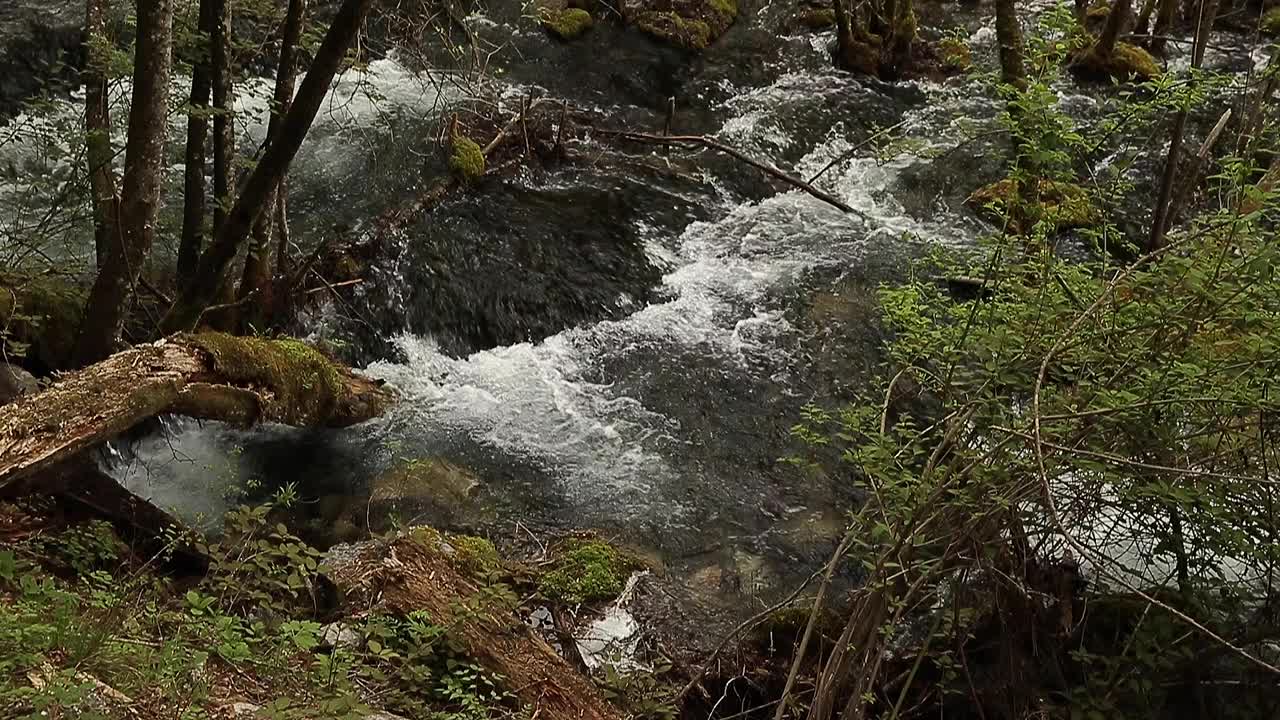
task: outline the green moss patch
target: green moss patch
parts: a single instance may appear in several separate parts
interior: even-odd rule
[[[1091,226],[1099,222],[1100,214],[1084,188],[1074,183],[1042,179],[1032,193],[1024,190],[1025,197],[1021,198],[1027,223],[1034,224],[1042,220],[1051,224],[1055,230]],[[995,221],[1000,221],[1008,211],[1009,205],[1014,199],[1014,181],[1007,178],[976,190],[967,198],[966,203],[977,212]],[[1012,228],[1016,231],[1021,232],[1030,228]]]
[[[1079,77],[1090,80],[1115,80],[1124,81],[1133,80],[1144,81],[1152,79],[1162,74],[1160,66],[1154,57],[1146,50],[1137,46],[1119,41],[1111,54],[1098,53],[1094,47],[1083,51],[1072,60],[1070,70]]]
[[[542,26],[553,35],[563,40],[571,40],[581,35],[591,28],[594,20],[588,11],[578,8],[567,8],[558,10],[545,9],[540,13]]]
[[[1270,9],[1263,14],[1260,21],[1260,29],[1263,34],[1270,36],[1280,36],[1280,5]]]
[[[551,570],[544,574],[539,583],[539,590],[547,599],[570,604],[610,600],[622,592],[628,572],[635,566],[612,546],[600,540],[575,541]]]
[[[448,538],[447,542],[456,551],[452,562],[459,570],[474,577],[486,578],[500,571],[502,567],[501,560],[497,550],[491,541],[481,537],[466,535],[456,535]]]
[[[335,364],[312,346],[294,339],[269,339],[250,337],[237,337],[220,333],[207,332],[185,336],[185,341],[205,352],[212,358],[214,370],[233,384],[272,393],[274,402],[279,404],[281,421],[300,426],[319,426],[328,419],[343,390],[343,381]]]
[[[668,43],[691,50],[701,50],[706,48],[724,33],[736,19],[738,12],[737,0],[678,0],[670,3],[663,3],[661,8],[651,6],[634,14],[629,20],[640,30]]]
[[[452,150],[449,161],[449,168],[465,182],[473,182],[484,175],[486,168],[486,160],[482,149],[476,142],[465,136],[455,135],[452,142]]]

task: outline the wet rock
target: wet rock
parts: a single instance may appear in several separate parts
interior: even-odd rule
[[[11,364],[0,362],[0,405],[10,402],[22,396],[38,392],[39,388],[35,377],[22,368]]]
[[[431,517],[452,520],[462,513],[472,494],[480,484],[480,479],[469,469],[440,458],[430,457],[407,460],[371,480],[368,505],[370,517],[385,518],[393,515],[401,517],[426,513]]]
[[[703,50],[727,31],[738,16],[738,0],[632,0],[621,5],[622,14],[627,21],[643,32],[671,44],[690,50]]]
[[[83,61],[81,38],[85,10],[84,0],[7,0],[0,4],[0,117],[13,114],[21,103],[52,85],[65,85],[73,82]]]
[[[235,718],[246,718],[255,717],[261,709],[261,706],[247,702],[234,702],[230,707],[231,716]]]

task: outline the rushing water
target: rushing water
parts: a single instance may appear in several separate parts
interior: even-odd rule
[[[1000,176],[1003,155],[989,135],[1000,105],[981,78],[887,84],[860,80],[828,67],[825,34],[779,36],[791,8],[776,2],[749,13],[704,58],[689,58],[615,28],[599,26],[578,43],[560,44],[501,15],[471,18],[481,31],[503,39],[497,94],[510,109],[527,93],[569,99],[622,126],[660,127],[667,94],[677,96],[676,128],[707,133],[808,179],[857,209],[848,215],[801,191],[770,184],[749,168],[710,154],[578,143],[579,162],[548,172],[524,171],[453,198],[394,236],[396,246],[376,261],[352,305],[328,307],[310,319],[315,336],[360,343],[353,355],[374,358],[366,372],[394,386],[401,400],[385,417],[342,432],[265,428],[244,432],[212,424],[172,420],[165,431],[119,451],[112,470],[131,488],[190,517],[214,517],[239,495],[231,491],[297,482],[317,537],[386,509],[368,501],[369,487],[405,461],[437,457],[473,471],[480,482],[398,510],[408,519],[514,538],[549,530],[594,529],[653,554],[675,578],[745,610],[738,593],[776,587],[824,559],[854,494],[847,476],[807,473],[780,459],[799,450],[788,434],[805,403],[856,399],[877,363],[878,339],[869,297],[878,282],[895,277],[922,246],[972,244],[984,228],[959,202],[973,189]],[[296,165],[291,187],[295,231],[320,238],[337,226],[354,228],[411,197],[429,181],[420,168],[438,130],[439,108],[456,100],[451,83],[427,82],[388,58],[341,80]],[[978,61],[990,64],[992,33],[979,30],[972,39]],[[975,17],[954,11],[937,23],[976,30]],[[246,118],[261,108],[265,87],[241,100]],[[247,143],[261,140],[261,120],[244,123]],[[891,126],[892,148],[865,141]],[[637,176],[640,158],[660,171]],[[1077,95],[1081,114],[1094,102]]]
[[[727,592],[768,587],[821,561],[853,496],[847,477],[809,475],[780,460],[798,450],[787,432],[805,403],[855,396],[876,361],[877,338],[866,300],[877,282],[895,275],[920,245],[971,243],[982,227],[954,201],[972,188],[944,190],[918,177],[934,156],[953,149],[999,111],[974,80],[892,86],[861,81],[827,67],[823,35],[773,39],[749,18],[725,40],[729,57],[757,49],[766,67],[738,73],[709,59],[702,71],[685,69],[681,119],[806,178],[828,167],[816,183],[858,210],[848,215],[798,190],[769,185],[747,168],[704,153],[664,184],[637,183],[622,162],[517,176],[448,203],[402,234],[403,248],[378,269],[378,287],[362,298],[381,318],[398,317],[389,354],[369,365],[367,373],[390,382],[402,398],[387,417],[341,433],[272,429],[247,432],[191,423],[131,448],[135,461],[117,466],[131,487],[170,505],[216,515],[228,484],[250,480],[271,486],[294,480],[315,503],[321,524],[333,522],[327,497],[367,493],[368,484],[407,458],[442,458],[474,470],[482,482],[461,502],[410,508],[408,519],[516,535],[516,523],[533,530],[591,528],[651,552],[676,575],[694,582],[709,568],[728,568]],[[469,350],[428,331],[445,308],[434,293],[425,248],[484,246],[502,231],[537,236],[550,227],[548,243],[635,242],[657,282],[648,298],[622,293],[604,299],[598,318],[515,342]],[[295,175],[297,205],[313,213],[338,195],[348,208],[324,216],[372,214],[381,198],[360,194],[358,187],[390,188],[408,165],[354,108],[355,121],[322,127]],[[419,81],[386,68],[360,80],[376,88],[384,112],[404,145],[425,127]],[[643,107],[601,103],[610,82],[577,93],[611,118],[661,120]],[[512,70],[506,95],[561,91],[553,74]],[[906,151],[880,158],[876,144],[858,145],[891,124]],[[519,41],[545,55],[563,48],[539,34]],[[592,265],[569,280],[588,284],[606,281]],[[358,127],[373,138],[364,149],[343,142]],[[604,207],[604,217],[574,215],[580,204]],[[342,322],[322,317],[313,325],[322,336]],[[599,149],[612,158],[654,151]]]

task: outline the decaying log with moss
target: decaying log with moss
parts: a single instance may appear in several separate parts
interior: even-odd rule
[[[437,625],[449,627],[467,655],[503,678],[505,684],[532,716],[547,720],[621,720],[622,714],[603,699],[592,684],[511,611],[479,597],[478,588],[467,579],[457,551],[436,532],[421,527],[392,541],[373,541],[334,548],[326,561],[330,577],[341,593],[347,610],[363,610],[375,606],[401,615],[424,610]]]
[[[297,340],[235,337],[216,333],[179,335],[121,352],[64,378],[46,390],[0,407],[0,489],[111,439],[151,416],[170,413],[246,426],[263,421],[300,426],[346,427],[382,414],[393,398],[386,388],[345,368],[312,347]]]

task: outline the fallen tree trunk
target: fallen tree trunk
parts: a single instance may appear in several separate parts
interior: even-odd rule
[[[467,656],[503,678],[505,687],[518,697],[525,711],[543,720],[621,720],[622,714],[601,697],[594,685],[509,610],[485,606],[478,598],[478,590],[452,565],[450,549],[436,532],[423,528],[389,542],[373,541],[334,548],[326,562],[329,578],[338,587],[348,608],[379,606],[399,614],[424,610],[435,624],[448,628]]]
[[[391,393],[379,383],[359,376],[300,341],[234,337],[216,333],[179,335],[122,352],[65,377],[49,389],[0,407],[0,489],[115,437],[149,417],[170,413],[246,426],[260,422],[276,422],[299,426],[346,427],[382,414],[391,401]]]

